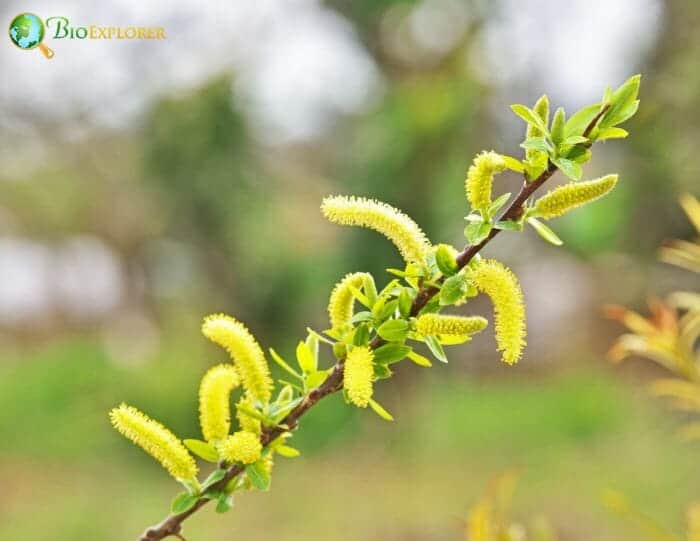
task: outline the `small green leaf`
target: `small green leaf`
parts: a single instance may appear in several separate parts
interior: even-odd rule
[[[588,142],[588,138],[578,135],[574,135],[567,137],[562,143],[562,145],[574,145]]]
[[[622,138],[626,138],[629,134],[626,130],[616,127],[608,127],[610,128],[605,128],[599,131],[596,138],[598,140],[613,139]]]
[[[307,375],[305,384],[307,389],[313,389],[319,386],[327,379],[328,375],[328,370],[320,370],[319,371],[313,372]]]
[[[487,214],[489,218],[493,217],[508,201],[511,196],[510,192],[503,194],[493,201],[487,210]]]
[[[424,340],[426,344],[434,356],[440,361],[446,364],[448,361],[441,344],[438,339],[434,336],[425,336]]]
[[[590,123],[601,110],[601,104],[597,103],[583,108],[575,113],[565,124],[563,138],[567,138],[573,135],[582,135]]]
[[[542,133],[547,134],[548,130],[541,118],[531,109],[524,105],[520,104],[515,104],[510,106],[515,114],[524,120],[527,124],[531,124],[538,128]]]
[[[314,362],[314,366],[317,367],[318,365],[319,345],[319,341],[317,337],[316,333],[312,333],[310,332],[307,336],[306,341],[305,341],[308,348],[312,355]]]
[[[520,231],[523,229],[522,225],[519,221],[511,220],[504,221],[497,221],[494,227],[501,230]]]
[[[373,303],[370,302],[369,298],[365,295],[357,288],[351,285],[350,284],[349,288],[353,294],[356,300],[369,309]]]
[[[522,173],[525,171],[525,167],[523,163],[519,160],[513,157],[505,155],[501,155],[504,160],[507,168],[513,171],[518,173]]]
[[[378,403],[374,400],[370,398],[369,404],[373,411],[383,419],[389,421],[393,421],[394,419],[392,415]]]
[[[492,225],[487,222],[472,222],[467,225],[464,230],[464,234],[469,243],[473,245],[478,244],[484,240],[491,233]]]
[[[441,288],[439,297],[441,306],[445,306],[454,304],[464,297],[466,290],[466,284],[465,277],[462,273],[452,276],[445,280]]]
[[[565,113],[564,109],[560,106],[556,111],[553,118],[551,129],[551,138],[554,144],[558,146],[564,138],[564,127],[566,122]]]
[[[218,461],[219,457],[217,452],[213,445],[198,439],[185,439],[183,442],[188,449],[197,456],[209,462],[215,463]]]
[[[275,450],[280,456],[287,458],[292,458],[300,456],[300,451],[293,447],[285,445],[277,446]]]
[[[547,226],[535,218],[531,217],[526,220],[535,230],[542,238],[555,245],[559,246],[563,244],[563,241]]]
[[[393,343],[389,343],[377,348],[374,352],[374,362],[380,364],[391,364],[399,361],[406,357],[412,350],[412,348],[408,346]]]
[[[226,474],[226,470],[220,469],[216,469],[208,476],[202,484],[202,490],[205,491],[211,486],[215,484],[219,481],[224,478]]]
[[[363,289],[366,296],[369,302],[370,306],[376,302],[377,296],[377,291],[374,279],[371,275],[365,273],[362,278],[363,284]]]
[[[306,343],[302,341],[300,341],[297,346],[296,351],[296,355],[297,361],[300,367],[304,373],[310,373],[316,371],[316,361],[312,352]]]
[[[256,489],[263,491],[269,490],[271,481],[269,474],[263,462],[259,460],[253,464],[246,466],[245,470],[248,478]]]
[[[413,299],[412,292],[413,290],[409,288],[402,288],[398,300],[398,304],[399,312],[402,317],[409,317],[411,311]]]
[[[582,175],[582,168],[580,164],[576,162],[566,158],[558,157],[560,158],[552,159],[552,162],[568,177],[574,180],[579,180]]]
[[[452,251],[448,245],[440,244],[436,251],[436,264],[443,275],[450,276],[456,273],[458,269],[456,261]]]
[[[406,339],[409,329],[409,325],[407,321],[400,319],[396,319],[394,320],[389,320],[382,324],[377,330],[377,334],[385,340],[393,342],[400,342]]]
[[[367,344],[369,340],[370,334],[369,327],[366,323],[362,323],[356,328],[353,337],[353,345],[358,346],[363,346]]]
[[[187,492],[182,492],[177,495],[173,500],[171,504],[171,514],[179,514],[184,512],[192,508],[196,504],[200,497],[199,495],[194,494],[190,494]]]
[[[416,364],[423,367],[431,367],[432,365],[429,359],[424,356],[419,354],[412,350],[407,356],[412,361]]]
[[[374,380],[378,380],[390,378],[394,374],[391,370],[387,365],[383,364],[374,364],[373,366],[374,376]]]
[[[374,316],[370,311],[362,311],[354,314],[350,321],[355,324],[372,320]]]
[[[379,321],[382,321],[394,315],[397,309],[398,305],[398,298],[390,301],[383,305],[376,316]]]
[[[549,154],[552,151],[551,147],[544,137],[530,137],[523,142],[520,146],[525,149],[534,150]]]
[[[299,379],[302,379],[302,376],[298,373],[281,358],[274,349],[270,348],[269,351],[272,358],[279,366],[291,375]]]
[[[230,510],[233,506],[233,495],[231,494],[222,493],[217,502],[216,509],[215,507],[216,512],[221,514],[225,513]]]
[[[603,116],[600,122],[600,128],[610,127],[620,123],[629,118],[628,114],[632,105],[636,101],[639,89],[641,78],[640,74],[631,77],[613,93],[610,99],[610,107]],[[636,112],[636,108],[633,109],[632,115]]]

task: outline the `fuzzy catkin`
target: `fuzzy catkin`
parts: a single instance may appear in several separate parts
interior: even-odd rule
[[[227,350],[235,364],[246,392],[252,399],[267,403],[270,399],[273,385],[268,366],[261,348],[253,336],[244,325],[232,317],[222,314],[206,316],[202,326],[202,333],[212,341]]]
[[[478,316],[467,317],[436,314],[426,314],[418,317],[416,324],[416,329],[422,336],[439,335],[445,335],[460,336],[472,334],[479,332],[485,329],[488,323],[485,318]]]
[[[356,406],[364,408],[368,406],[371,397],[373,393],[373,381],[374,377],[373,358],[373,352],[366,346],[353,348],[347,355],[345,362],[343,384],[349,400]]]
[[[525,310],[521,288],[515,275],[501,263],[495,260],[481,260],[469,274],[469,278],[473,281],[478,290],[489,296],[494,306],[495,320],[495,335],[498,351],[502,352],[502,360],[509,364],[514,364],[520,359],[525,343]]]
[[[362,285],[367,273],[358,272],[348,274],[339,282],[334,287],[331,294],[328,307],[329,318],[332,329],[338,329],[350,323],[353,313],[354,296],[351,287],[359,289]]]
[[[257,434],[244,431],[238,431],[224,439],[218,446],[219,454],[226,460],[230,462],[240,462],[244,464],[252,464],[258,460],[262,451],[262,445]]]
[[[571,210],[602,197],[611,191],[617,183],[618,175],[612,174],[597,179],[581,182],[572,182],[558,187],[550,191],[537,201],[534,208],[535,215],[544,219],[551,219],[562,215]]]
[[[135,408],[122,403],[120,406],[111,410],[109,415],[111,422],[115,429],[161,463],[171,476],[177,479],[196,481],[198,469],[196,463],[183,444],[174,434],[160,423],[151,419],[146,415]]]
[[[389,239],[398,249],[405,261],[409,263],[422,263],[428,253],[430,246],[428,239],[418,225],[409,217],[397,209],[385,203],[366,198],[350,196],[332,196],[324,199],[321,208],[323,215],[331,222],[342,225],[349,225],[365,227],[375,230]]]
[[[502,156],[492,151],[479,153],[468,170],[465,182],[466,196],[473,210],[478,210],[485,214],[491,204],[491,199],[493,179],[495,174],[504,171],[506,167],[506,163]]]
[[[230,433],[230,394],[240,383],[240,379],[234,365],[221,364],[213,367],[207,371],[200,383],[199,400],[200,424],[205,441],[216,441],[224,438]]]

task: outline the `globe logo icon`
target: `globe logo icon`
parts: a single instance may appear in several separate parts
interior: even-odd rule
[[[11,22],[9,28],[9,35],[12,42],[19,48],[25,50],[30,50],[38,47],[47,59],[53,58],[55,52],[42,43],[45,33],[45,29],[43,21],[37,16],[31,13],[23,13],[16,16]]]

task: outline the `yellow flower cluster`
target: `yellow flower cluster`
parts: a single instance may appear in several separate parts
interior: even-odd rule
[[[332,291],[329,302],[328,309],[331,327],[333,329],[337,329],[342,327],[349,323],[353,313],[354,296],[351,287],[360,288],[367,273],[349,273],[339,282],[335,286]]]
[[[259,439],[258,435],[244,431],[238,431],[224,439],[218,446],[219,454],[226,460],[230,462],[240,462],[244,464],[252,464],[258,460],[262,451],[262,445]]]
[[[494,175],[503,171],[506,167],[506,163],[502,156],[492,151],[479,153],[475,158],[467,173],[465,184],[467,198],[473,210],[478,210],[485,213],[491,204],[491,198],[493,179]]]
[[[363,408],[368,406],[371,397],[373,393],[373,381],[374,377],[373,358],[373,353],[367,346],[353,348],[348,354],[345,361],[344,374],[344,388],[350,401],[357,406]]]
[[[496,260],[482,260],[470,273],[469,277],[472,279],[478,290],[488,295],[491,299],[494,306],[495,318],[495,334],[498,350],[502,352],[502,360],[509,364],[514,364],[520,359],[525,343],[525,310],[521,288],[515,275],[507,268]]]
[[[200,423],[203,435],[206,441],[217,441],[226,437],[230,431],[230,394],[240,383],[240,379],[234,366],[223,364],[212,367],[207,372],[200,382],[199,401]]]
[[[549,219],[560,216],[573,209],[600,198],[612,190],[616,184],[619,176],[612,174],[597,179],[581,182],[573,182],[556,188],[539,199],[534,206],[535,215],[544,219]]]
[[[161,463],[171,476],[177,479],[190,480],[196,480],[198,469],[194,460],[182,443],[173,433],[158,422],[151,419],[146,415],[135,408],[122,403],[120,406],[110,411],[110,420],[115,429]]]
[[[250,398],[266,403],[270,399],[273,385],[268,366],[261,348],[253,336],[244,325],[232,317],[222,314],[206,316],[202,326],[202,331],[205,336],[228,351],[236,366],[246,392]]]
[[[422,263],[429,251],[430,244],[420,227],[409,217],[397,209],[385,203],[360,197],[332,196],[324,199],[321,208],[323,215],[331,222],[342,225],[350,225],[370,228],[384,235],[395,244],[405,261],[409,263]]]
[[[478,316],[469,317],[434,314],[426,314],[418,317],[416,324],[416,328],[417,332],[424,336],[435,335],[445,335],[460,336],[472,334],[479,332],[485,329],[488,323],[485,318]]]

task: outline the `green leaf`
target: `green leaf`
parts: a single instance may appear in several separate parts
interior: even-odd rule
[[[316,361],[312,352],[306,343],[302,341],[300,341],[297,346],[296,351],[296,355],[297,361],[300,367],[304,373],[310,373],[315,371],[317,367]]]
[[[374,379],[377,380],[386,379],[392,376],[393,372],[391,370],[387,365],[381,364],[374,364],[373,368],[374,372]]]
[[[245,470],[248,478],[256,489],[263,491],[269,490],[271,481],[269,474],[263,462],[259,460],[253,464],[246,466]]]
[[[363,289],[366,296],[369,302],[370,306],[376,302],[377,296],[377,291],[374,279],[371,275],[365,273],[363,276]]]
[[[300,451],[293,447],[285,445],[277,446],[275,450],[280,456],[287,458],[292,458],[300,456]]]
[[[319,345],[319,341],[317,337],[316,333],[312,333],[310,332],[307,336],[306,341],[305,341],[308,348],[312,355],[314,362],[314,366],[317,367],[318,365]]]
[[[321,370],[310,373],[306,378],[306,389],[313,389],[319,386],[327,379],[328,375],[328,370]]]
[[[215,507],[216,512],[221,514],[225,513],[230,510],[233,506],[233,495],[231,494],[222,493],[217,502],[216,509]]]
[[[225,477],[226,473],[226,470],[220,469],[216,469],[206,478],[202,485],[202,490],[205,491],[210,487]]]
[[[487,210],[487,214],[490,219],[492,217],[507,203],[511,196],[510,192],[503,194],[493,201]]]
[[[582,168],[580,164],[567,158],[559,157],[551,160],[566,176],[574,180],[579,180],[582,175]]]
[[[505,155],[501,155],[504,160],[507,168],[518,173],[522,173],[525,171],[525,167],[523,163],[519,160],[513,157]]]
[[[579,135],[573,135],[568,137],[562,142],[562,145],[570,145],[572,146],[577,144],[589,142],[587,138]]]
[[[389,320],[382,324],[377,330],[378,335],[387,341],[396,342],[400,342],[406,339],[409,329],[409,324],[407,321],[400,319]]]
[[[269,351],[272,358],[279,366],[291,375],[299,379],[302,379],[302,375],[298,373],[281,358],[274,349],[270,348]]]
[[[531,109],[524,105],[520,104],[515,104],[510,106],[515,114],[524,120],[527,124],[531,124],[540,130],[542,133],[547,134],[548,130],[541,118]]]
[[[551,147],[544,137],[532,137],[525,140],[520,146],[526,149],[539,151],[544,153],[549,154],[551,150]]]
[[[535,218],[531,217],[526,220],[535,230],[542,238],[555,245],[559,246],[563,244],[563,241],[547,226]]]
[[[183,442],[190,451],[197,456],[209,462],[215,463],[218,462],[219,457],[217,452],[213,445],[198,439],[185,439]]]
[[[361,323],[355,330],[353,337],[353,345],[358,346],[363,346],[367,344],[369,340],[370,335],[369,326],[365,323]]]
[[[371,309],[372,304],[367,296],[362,293],[359,289],[351,285],[350,284],[349,288],[356,300],[366,307]]]
[[[382,305],[375,315],[376,319],[382,321],[394,315],[395,312],[398,306],[398,299],[394,299]]]
[[[369,403],[370,407],[372,408],[375,413],[385,420],[389,421],[393,421],[394,419],[392,415],[378,403],[374,400],[370,398]]]
[[[409,317],[411,311],[413,300],[412,292],[413,290],[409,288],[402,288],[398,300],[398,305],[399,311],[402,317]]]
[[[426,344],[436,359],[446,364],[448,361],[441,344],[438,339],[434,336],[426,336],[424,340]]]
[[[450,276],[456,273],[458,269],[456,261],[452,251],[448,245],[440,244],[436,251],[436,264],[443,275]]]
[[[472,222],[467,225],[464,230],[464,234],[469,243],[473,245],[478,244],[484,240],[491,233],[492,225],[488,222]]]
[[[583,108],[575,113],[565,124],[563,138],[567,138],[573,135],[582,135],[590,123],[600,111],[602,105],[598,103]]]
[[[372,320],[374,316],[370,311],[362,311],[354,314],[350,321],[355,324]]]
[[[393,343],[389,343],[377,348],[374,352],[374,362],[380,364],[391,364],[399,361],[406,357],[412,350],[412,348],[408,346]]]
[[[171,504],[171,510],[170,508],[172,514],[179,514],[184,512],[192,508],[198,501],[200,496],[195,494],[190,494],[187,492],[182,492],[177,495],[173,500]]]
[[[431,367],[432,365],[429,359],[422,355],[421,355],[414,351],[412,351],[406,356],[412,361],[416,364],[423,367]]]
[[[460,300],[464,295],[466,291],[466,285],[465,276],[461,274],[452,276],[445,280],[441,288],[439,297],[441,306],[445,306],[454,304]]]
[[[629,109],[637,99],[641,78],[639,74],[631,77],[613,93],[610,99],[610,107],[603,116],[600,122],[600,127],[604,128],[613,126],[622,122],[632,115],[627,116]],[[636,107],[632,113],[636,112]]]
[[[566,120],[565,117],[565,112],[563,108],[559,107],[556,111],[553,118],[551,130],[551,138],[554,144],[558,146],[564,138],[564,128]]]
[[[626,138],[629,134],[626,130],[616,127],[603,128],[605,129],[600,130],[596,138],[598,140],[613,139],[622,138]]]
[[[511,220],[504,221],[497,221],[494,227],[501,230],[520,231],[523,229],[522,225],[519,221]]]

